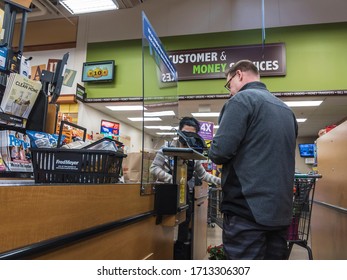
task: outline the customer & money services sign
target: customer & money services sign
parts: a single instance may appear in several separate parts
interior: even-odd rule
[[[225,73],[233,64],[242,59],[247,59],[252,61],[258,68],[261,76],[286,76],[286,52],[284,43],[273,43],[275,44],[237,46],[212,48],[197,49],[170,51],[167,52],[170,59],[175,66],[178,74],[178,80],[191,80],[214,79],[225,78]]]

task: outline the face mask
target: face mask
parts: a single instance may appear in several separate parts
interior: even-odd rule
[[[179,137],[179,142],[195,150],[200,153],[204,153],[202,152],[207,148],[204,139],[199,135],[197,133],[184,131],[177,131],[177,133]]]

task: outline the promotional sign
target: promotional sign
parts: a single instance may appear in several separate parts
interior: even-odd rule
[[[199,121],[200,126],[200,130],[198,134],[205,140],[212,140],[213,138],[214,123],[212,122],[207,122]]]
[[[77,83],[76,86],[76,99],[82,102],[84,102],[85,98],[86,98],[86,94],[85,87],[84,87],[81,85]]]
[[[275,43],[277,44],[256,45],[225,47],[186,50],[172,51],[168,52],[169,56],[177,71],[178,75],[178,80],[190,80],[213,79],[225,78],[225,72],[235,63],[240,60],[245,59],[251,60],[258,68],[261,76],[286,76],[286,56],[284,43]]]
[[[8,52],[7,47],[0,47],[0,71],[6,71],[7,69],[7,56]]]
[[[115,76],[115,61],[113,60],[108,60],[106,61],[99,61],[87,62],[83,63],[82,72],[82,82],[111,82],[114,80]]]
[[[101,128],[100,132],[103,134],[105,134],[108,136],[119,136],[119,134],[120,124],[116,122],[104,120],[102,120],[101,123]]]

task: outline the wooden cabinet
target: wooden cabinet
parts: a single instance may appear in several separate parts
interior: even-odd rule
[[[347,179],[346,175],[347,157],[347,120],[326,134],[317,139],[317,159],[318,171],[323,177],[317,181],[312,213],[311,224],[312,249],[314,259],[326,260],[331,259],[347,259],[347,244],[346,240],[347,226]]]
[[[194,205],[193,228],[193,242],[192,255],[192,259],[197,260],[202,260],[206,256],[207,248],[207,221],[208,199],[208,185],[205,181],[202,186],[196,186],[194,192]]]

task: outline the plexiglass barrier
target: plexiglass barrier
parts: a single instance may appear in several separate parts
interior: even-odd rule
[[[142,120],[143,124],[142,154],[142,170],[141,181],[143,184],[156,182],[157,178],[150,171],[150,166],[158,150],[168,142],[172,141],[176,135],[176,131],[179,123],[178,112],[177,74],[175,69],[154,29],[143,11],[142,16],[143,35],[142,36],[142,64],[143,98],[143,116]]]

